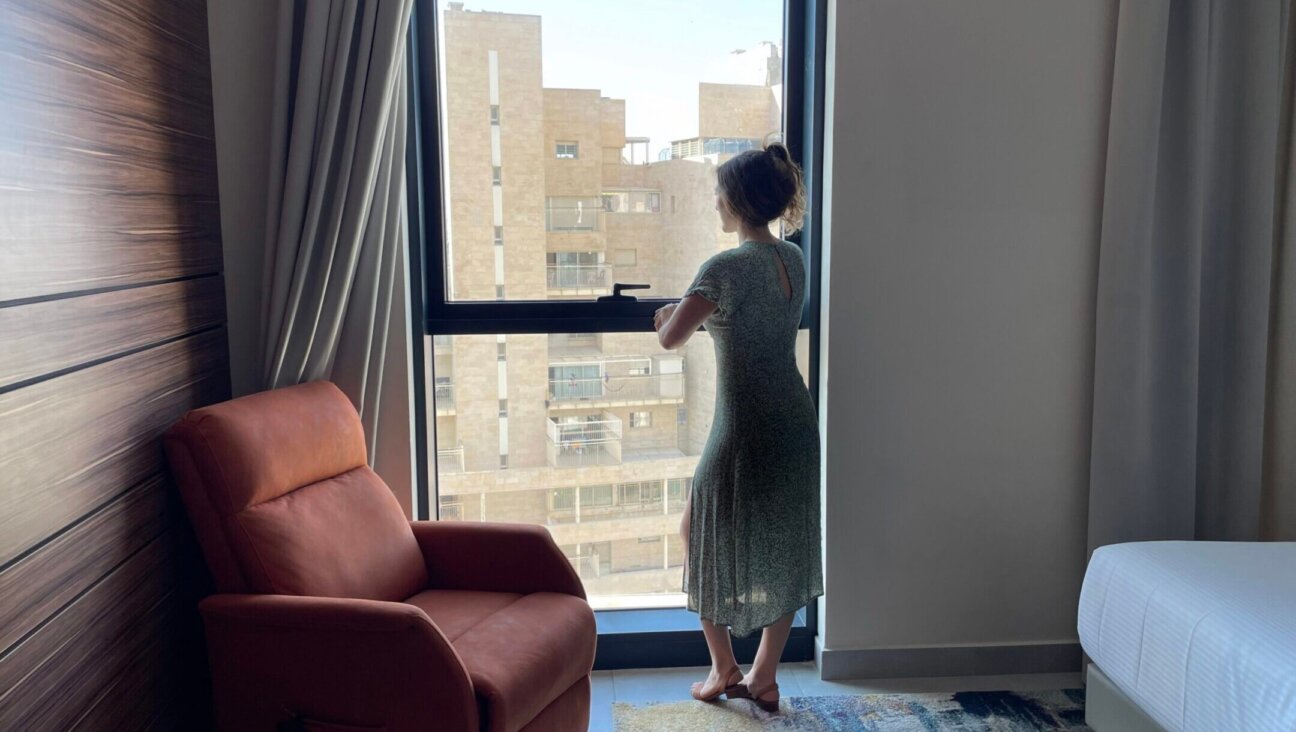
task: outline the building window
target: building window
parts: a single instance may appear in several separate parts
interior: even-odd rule
[[[676,196],[672,195],[670,198],[670,211],[672,214],[676,213]]]
[[[547,273],[547,285],[549,289],[585,289],[590,288],[605,289],[611,287],[611,279],[608,267],[604,264],[602,252],[551,252],[546,255]]]
[[[492,166],[492,185],[502,185],[502,166]]]
[[[559,159],[578,159],[578,143],[571,141],[560,141],[556,143],[555,157]]]
[[[555,489],[551,491],[550,503],[552,511],[567,511],[575,509],[575,489],[568,487]]]
[[[441,520],[454,521],[462,521],[464,517],[463,505],[461,496],[442,496],[439,500],[439,517]]]
[[[677,426],[686,426],[688,423],[688,411],[686,407],[680,407],[677,411]]]
[[[617,504],[628,506],[659,503],[662,501],[662,481],[644,481],[619,484],[617,488]]]
[[[503,246],[503,226],[494,226],[493,242],[495,246]]]
[[[637,250],[633,249],[615,249],[613,252],[613,265],[619,267],[633,267],[637,266]]]
[[[498,416],[501,418],[508,418],[508,399],[500,399],[498,406]]]
[[[500,125],[500,109],[498,104],[494,104],[490,106],[490,124],[495,125]]]
[[[501,470],[507,470],[509,467],[509,458],[508,454],[500,454],[499,466]]]
[[[582,507],[605,507],[613,505],[613,485],[607,485],[583,486],[579,488],[580,502]]]
[[[593,231],[598,229],[598,215],[603,206],[601,199],[566,196],[546,197],[546,231]]]
[[[678,478],[667,481],[667,499],[671,502],[682,502],[688,499],[691,490],[692,478]]]
[[[498,285],[495,287],[496,293],[496,299],[501,301],[505,299],[505,289],[503,285]]]
[[[507,358],[507,345],[505,342],[497,343],[497,361],[505,361]]]
[[[604,211],[610,213],[660,213],[660,192],[644,190],[621,190],[619,191],[604,191],[602,195],[602,206]]]
[[[638,411],[630,413],[630,426],[633,428],[646,428],[651,427],[652,421],[652,413],[645,411]]]

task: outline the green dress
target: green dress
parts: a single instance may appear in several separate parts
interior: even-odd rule
[[[695,474],[692,492],[688,553],[684,582],[690,609],[741,637],[767,625],[823,594],[820,519],[820,446],[817,414],[796,362],[795,349],[805,290],[805,269],[800,248],[788,242],[770,243],[749,242],[716,255],[703,265],[686,295],[697,294],[719,306],[705,324],[714,343],[718,377],[713,425]],[[792,287],[791,299],[783,292],[777,258],[782,260]]]

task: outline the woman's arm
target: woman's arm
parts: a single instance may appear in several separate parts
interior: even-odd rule
[[[679,303],[666,306],[657,311],[654,318],[654,324],[659,336],[659,341],[664,349],[673,350],[682,347],[701,326],[707,318],[711,316],[718,307],[716,303],[710,301],[699,295],[694,294],[686,297]]]

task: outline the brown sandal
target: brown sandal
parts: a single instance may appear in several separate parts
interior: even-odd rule
[[[734,691],[729,694],[729,698],[734,699],[742,698],[752,700],[762,711],[776,714],[779,710],[778,684],[774,683],[758,692],[753,692],[744,684],[739,683]],[[767,694],[773,692],[777,695],[772,701],[762,698]]]
[[[731,699],[740,697],[734,696],[736,690],[740,688],[742,684],[732,684],[724,687],[707,697],[700,697],[691,691],[691,694],[695,700],[706,702],[712,702],[717,700],[720,696],[724,695]],[[741,670],[738,666],[734,666],[724,677],[727,682],[730,679],[736,674],[740,675],[741,680]]]

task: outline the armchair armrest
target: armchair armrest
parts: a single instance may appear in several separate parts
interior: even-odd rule
[[[411,524],[427,565],[430,586],[440,588],[519,593],[548,592],[563,593],[586,599],[586,594],[578,575],[545,528],[540,526],[520,524],[444,522],[424,521]]]
[[[199,607],[205,621],[219,730],[272,729],[295,718],[306,728],[349,730],[382,729],[392,731],[439,729],[467,732],[478,729],[477,701],[466,670],[454,648],[423,611],[405,603],[347,599],[272,595],[216,595],[203,600]]]

